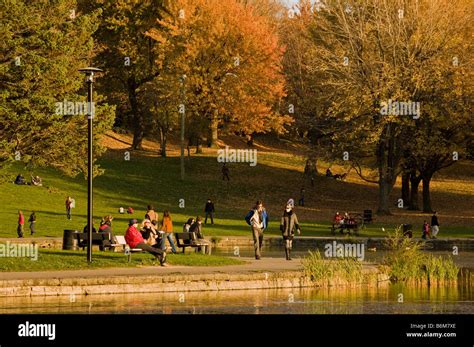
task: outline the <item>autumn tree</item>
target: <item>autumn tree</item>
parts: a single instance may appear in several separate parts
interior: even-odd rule
[[[43,0],[33,1],[2,1],[0,10],[2,25],[0,29],[2,40],[0,47],[0,163],[5,164],[18,160],[30,167],[41,166],[52,166],[72,176],[80,172],[87,173],[87,125],[86,116],[88,109],[84,104],[87,93],[84,86],[84,76],[77,69],[91,65],[94,43],[92,36],[97,27],[99,11],[84,14],[78,11],[76,1],[72,0],[61,0],[53,2]],[[112,125],[115,110],[100,101],[104,99],[96,93],[95,132],[96,140]],[[97,156],[103,152],[103,148],[95,141],[95,152]]]
[[[291,118],[279,113],[277,107],[278,103],[284,95],[284,81],[281,69],[282,48],[278,42],[276,28],[268,18],[258,13],[251,4],[234,0],[225,2],[214,0],[181,0],[170,2],[162,13],[162,19],[157,21],[157,27],[147,33],[160,47],[158,63],[163,68],[163,73],[176,81],[182,76],[186,74],[186,114],[193,117],[199,117],[207,122],[207,134],[201,134],[208,139],[208,145],[214,145],[217,138],[219,128],[228,132],[241,131],[248,134],[255,132],[284,131],[284,125],[290,122]],[[175,89],[175,94],[179,96],[180,90]]]
[[[379,185],[379,201],[378,212],[382,214],[390,213],[389,197],[398,176],[402,171],[404,154],[411,150],[407,145],[415,134],[412,130],[420,117],[439,117],[448,99],[433,92],[433,84],[428,82],[433,69],[427,68],[432,64],[439,69],[435,84],[448,84],[446,65],[439,63],[454,51],[451,51],[460,37],[452,34],[458,32],[462,26],[458,26],[461,12],[466,10],[466,0],[448,1],[443,0],[429,1],[401,1],[377,0],[353,1],[330,0],[319,3],[319,8],[313,9],[314,17],[311,29],[312,40],[316,49],[310,60],[314,70],[312,80],[324,90],[316,101],[322,105],[328,105],[322,115],[315,117],[324,117],[326,124],[322,132],[331,135],[327,148],[336,158],[345,159],[351,163],[362,178]],[[393,100],[398,108],[399,102],[421,107],[421,114],[413,108],[406,113],[390,106]],[[363,171],[364,166],[373,167],[376,171],[375,178]]]

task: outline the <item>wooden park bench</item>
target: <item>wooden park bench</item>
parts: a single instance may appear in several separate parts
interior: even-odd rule
[[[110,239],[110,233],[106,232],[102,232],[100,233],[92,233],[92,245],[98,245],[100,249],[101,250],[105,250],[105,248],[113,248],[112,243]],[[78,243],[78,247],[82,248],[83,250],[87,247],[88,243],[88,234],[86,233],[77,233],[76,235]]]
[[[200,248],[203,252],[203,253],[210,254],[210,249],[206,249],[210,246],[206,243],[200,242],[197,238],[195,233],[193,232],[185,232],[181,233],[174,233],[177,242],[177,246],[181,248],[183,253],[185,252],[185,248],[187,247],[191,247],[196,249],[197,252]]]
[[[115,236],[115,243],[111,244],[112,248],[115,250],[116,247],[122,247],[123,252],[127,255],[128,262],[130,262],[132,253],[140,252],[144,252],[142,249],[138,248],[132,248],[127,244],[124,236],[116,235]]]

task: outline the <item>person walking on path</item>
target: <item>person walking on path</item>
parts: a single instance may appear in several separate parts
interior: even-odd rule
[[[73,199],[69,196],[66,199],[65,203],[66,209],[67,219],[70,220],[71,220],[71,211]]]
[[[171,217],[169,211],[164,211],[161,225],[161,229],[165,234],[166,240],[167,238],[169,242],[172,249],[172,253],[176,255],[177,251],[173,240],[173,226]],[[165,247],[165,242],[163,242],[163,246]]]
[[[215,210],[214,203],[210,200],[212,199],[208,198],[205,207],[205,224],[207,224],[207,220],[209,216],[212,224],[214,224],[213,219],[213,214]]]
[[[23,231],[25,219],[23,214],[21,210],[19,210],[18,213],[18,222],[17,233],[19,238],[23,238]]]
[[[153,247],[147,244],[140,233],[137,228],[138,226],[138,221],[135,219],[129,219],[129,226],[127,230],[126,229],[125,239],[128,245],[132,248],[138,248],[148,252],[154,255],[159,260],[161,265],[164,266],[166,259],[166,252],[158,248]]]
[[[298,235],[302,234],[300,228],[296,214],[293,209],[294,209],[294,203],[293,199],[289,199],[289,201],[287,202],[285,210],[281,219],[280,228],[285,245],[286,260],[292,260],[291,257],[292,242],[294,237],[294,231],[297,230]]]
[[[230,181],[229,174],[229,169],[226,165],[226,163],[224,163],[222,167],[222,171],[223,179],[224,180]]]
[[[268,215],[263,205],[262,201],[258,200],[255,205],[253,209],[249,211],[245,218],[247,223],[251,226],[254,244],[255,258],[260,261],[261,258],[261,252],[263,241],[263,234],[268,224]]]
[[[437,213],[435,210],[431,218],[431,224],[432,238],[434,239],[438,238],[436,237],[439,232],[439,222],[438,218]]]
[[[31,235],[32,237],[35,232],[35,230],[36,216],[34,210],[30,215],[28,222],[31,224],[29,224]]]

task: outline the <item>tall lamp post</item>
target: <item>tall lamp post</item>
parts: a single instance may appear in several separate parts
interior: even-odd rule
[[[181,180],[184,180],[185,175],[184,154],[184,148],[185,126],[185,94],[186,96],[185,89],[185,81],[187,77],[184,73],[180,78],[181,88],[181,95],[182,103],[180,107],[181,121],[181,134],[180,138],[181,146],[180,163],[181,171]]]
[[[87,178],[88,182],[87,224],[88,241],[87,250],[87,262],[92,263],[92,245],[93,215],[93,199],[92,195],[93,191],[93,120],[94,116],[93,95],[93,91],[94,73],[103,71],[101,69],[90,67],[80,69],[78,70],[86,75],[86,82],[88,89],[88,174]]]

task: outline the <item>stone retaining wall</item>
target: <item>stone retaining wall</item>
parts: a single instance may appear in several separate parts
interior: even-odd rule
[[[388,282],[388,277],[379,273],[376,268],[364,269],[364,275],[362,281],[358,283],[352,283],[336,278],[315,283],[304,277],[302,272],[294,271],[290,272],[264,273],[223,274],[175,275],[151,276],[117,276],[98,278],[31,279],[27,280],[12,280],[0,281],[0,297],[11,296],[39,296],[80,295],[107,294],[183,292],[258,289],[298,288],[316,286],[324,287],[331,286],[354,286],[361,285],[376,286]]]

